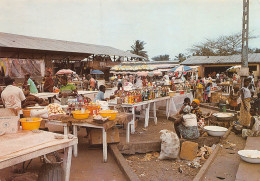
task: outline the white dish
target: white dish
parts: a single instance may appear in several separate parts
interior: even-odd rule
[[[213,115],[219,118],[227,118],[232,117],[235,115],[232,113],[214,113]]]
[[[224,135],[228,129],[224,127],[216,126],[205,126],[204,128],[208,133],[209,135],[213,136],[217,136],[219,137],[224,136]]]
[[[256,150],[242,150],[238,151],[239,156],[240,154],[241,159],[247,162],[252,163],[260,163],[260,151]]]

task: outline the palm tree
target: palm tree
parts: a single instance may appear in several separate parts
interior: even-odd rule
[[[136,40],[134,44],[134,45],[131,46],[132,50],[130,50],[131,53],[147,58],[148,58],[147,51],[144,51],[144,45],[146,44],[145,42],[140,40]]]

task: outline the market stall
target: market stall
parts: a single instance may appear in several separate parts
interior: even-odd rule
[[[42,156],[61,149],[65,149],[63,161],[63,166],[65,181],[69,181],[72,153],[72,146],[77,144],[78,140],[75,136],[71,139],[68,138],[58,139],[55,138],[56,133],[41,131],[38,133],[34,133],[31,131],[26,130],[22,130],[15,133],[2,135],[0,138],[0,169],[12,166],[37,157]]]

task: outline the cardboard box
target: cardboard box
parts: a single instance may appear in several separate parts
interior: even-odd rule
[[[13,111],[12,111],[9,109],[0,109],[0,134],[3,133],[17,133],[18,130],[19,116],[16,116]]]
[[[90,133],[90,144],[92,145],[103,144],[103,140],[102,129],[91,128]],[[120,142],[119,133],[118,129],[115,127],[108,129],[107,132],[107,143],[116,143]]]

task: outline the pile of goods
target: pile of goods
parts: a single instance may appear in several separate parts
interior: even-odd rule
[[[158,87],[152,86],[154,87],[148,87],[144,88],[141,90],[123,91],[121,90],[116,92],[115,96],[120,98],[122,101],[122,103],[131,104],[140,102],[145,101],[151,100],[157,98],[168,96],[169,96],[169,89],[165,87]]]
[[[48,115],[65,114],[66,114],[63,110],[61,106],[61,105],[54,103],[53,104],[49,104],[46,108],[48,111]]]
[[[47,102],[43,99],[33,95],[31,95],[29,91],[25,91],[24,93],[26,98],[24,102],[23,100],[22,107],[23,108],[36,106],[34,105],[39,104],[41,106],[47,106],[48,104],[48,102]]]

